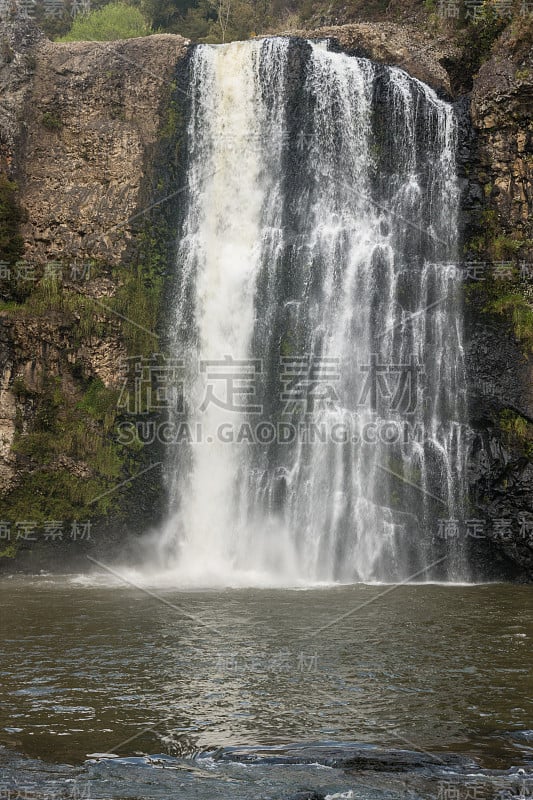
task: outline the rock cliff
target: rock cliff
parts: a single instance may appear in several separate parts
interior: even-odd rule
[[[0,281],[0,488],[3,520],[15,527],[18,519],[34,520],[39,533],[31,538],[14,534],[0,543],[5,558],[22,550],[21,563],[34,568],[43,562],[43,533],[48,520],[91,519],[95,524],[96,551],[129,529],[148,527],[161,500],[160,458],[152,447],[125,448],[114,436],[123,379],[119,368],[130,355],[149,357],[161,347],[159,316],[172,241],[172,219],[179,205],[180,138],[182,130],[179,67],[188,52],[188,42],[179,36],[165,35],[107,43],[51,43],[28,22],[1,29],[0,169],[5,177],[10,204],[19,211],[23,251],[4,260]],[[473,435],[471,459],[472,515],[482,515],[490,524],[490,538],[476,545],[476,556],[489,565],[497,563],[494,574],[531,579],[533,564],[533,428],[531,285],[533,266],[531,235],[533,66],[528,24],[506,30],[477,74],[460,73],[467,45],[454,38],[412,25],[374,22],[293,32],[302,37],[330,37],[345,51],[401,67],[456,103],[461,121],[459,160],[463,186],[465,260],[479,265],[483,280],[467,277],[466,316]],[[494,275],[494,263],[507,262],[506,283]],[[143,494],[135,488],[135,476],[143,473]]]
[[[467,361],[469,369],[470,413],[473,432],[470,464],[472,501],[488,521],[490,540],[521,569],[524,576],[530,579],[533,573],[533,233],[532,219],[533,199],[533,47],[532,26],[525,23],[504,32],[474,79],[471,101],[471,132],[464,167],[469,174],[469,187],[465,201],[465,217],[473,223],[465,238],[465,254],[469,276],[467,288]]]
[[[149,448],[130,451],[117,444],[113,428],[123,378],[120,371],[128,356],[158,352],[157,313],[161,295],[163,251],[167,243],[156,241],[154,227],[163,225],[175,154],[167,151],[175,144],[177,127],[174,104],[176,66],[187,50],[187,41],[178,36],[162,35],[120,42],[52,44],[28,22],[2,30],[4,59],[0,71],[3,93],[3,113],[0,119],[1,168],[17,186],[16,202],[23,210],[21,230],[24,246],[19,258],[2,261],[0,320],[0,485],[5,554],[38,549],[51,519],[70,531],[74,519],[95,519],[99,545],[117,528],[129,529],[145,512],[147,527],[154,511],[154,495],[160,491],[160,475],[143,485],[144,501],[130,478],[157,460]],[[20,519],[36,523],[31,535],[19,532]],[[158,175],[157,165],[164,160],[168,177]]]

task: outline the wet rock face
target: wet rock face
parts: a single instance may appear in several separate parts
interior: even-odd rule
[[[485,289],[487,263],[500,262],[533,268],[533,251],[531,215],[533,204],[532,140],[531,108],[533,104],[533,48],[529,37],[519,42],[506,32],[494,47],[492,56],[480,69],[474,80],[469,115],[463,107],[459,158],[463,184],[463,236],[467,250],[467,259],[481,263],[481,282],[467,279],[467,301],[465,307],[465,332],[470,418],[473,430],[468,468],[473,514],[485,520],[488,540],[476,543],[476,557],[490,569],[527,580],[533,580],[533,465],[528,451],[503,433],[501,425],[502,414],[512,413],[527,426],[533,422],[533,362],[527,346],[517,341],[509,321],[499,315],[487,313],[488,296]],[[488,250],[468,251],[472,236],[485,234]],[[490,251],[497,238],[504,252]],[[528,298],[528,283],[525,279],[520,288]],[[487,235],[487,220],[494,231]],[[503,286],[495,291],[510,291]],[[516,255],[511,252],[519,243]]]
[[[289,799],[291,800],[325,800],[325,796],[314,791],[303,790],[298,792]]]
[[[530,581],[533,574],[533,465],[528,457],[502,434],[499,417],[506,409],[533,419],[533,405],[531,395],[531,368],[512,335],[493,319],[488,320],[478,304],[467,308],[466,357],[469,379],[470,422],[473,432],[470,443],[468,474],[473,511],[472,516],[482,518],[485,522],[486,539],[476,544],[476,558],[482,565],[486,575],[497,577],[514,577]]]
[[[510,450],[502,435],[500,416],[505,409],[514,408],[530,416],[533,410],[533,390],[530,365],[522,349],[509,328],[501,319],[484,311],[486,300],[483,294],[476,294],[476,281],[466,279],[465,326],[465,363],[467,371],[469,419],[471,431],[467,469],[471,504],[471,518],[483,520],[483,539],[469,541],[471,561],[477,568],[479,578],[529,580],[532,573],[533,541],[524,533],[533,523],[531,512],[531,465],[522,453]],[[466,96],[454,103],[459,129],[457,160],[462,194],[461,237],[466,244],[479,232],[479,222],[487,208],[487,199],[481,180],[487,174],[487,164],[482,165],[480,151],[483,134],[472,123],[471,96]],[[477,261],[483,256],[470,253],[467,258]],[[483,269],[480,277],[487,278]],[[492,172],[497,166],[489,164]]]

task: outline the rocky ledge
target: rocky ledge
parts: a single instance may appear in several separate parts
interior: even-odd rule
[[[452,67],[459,63],[463,49],[452,39],[444,35],[435,36],[410,24],[398,24],[383,22],[362,22],[336,26],[321,27],[313,30],[296,30],[289,33],[308,39],[333,39],[344,52],[373,60],[379,63],[400,67],[413,76],[450,98],[456,93],[458,87],[454,83]]]

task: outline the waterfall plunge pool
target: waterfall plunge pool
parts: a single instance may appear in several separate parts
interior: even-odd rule
[[[0,585],[3,622],[3,641],[0,736],[1,786],[12,792],[25,786],[35,797],[222,798],[293,798],[304,788],[320,797],[438,797],[457,781],[471,797],[496,797],[498,792],[531,792],[532,741],[531,656],[533,589],[496,584],[464,586],[408,585],[392,587],[357,585],[300,591],[263,589],[161,592],[164,602],[132,587],[84,585],[74,578],[4,578]]]

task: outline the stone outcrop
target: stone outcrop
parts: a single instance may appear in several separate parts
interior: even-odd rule
[[[312,30],[303,30],[291,31],[291,34],[311,39],[333,39],[344,52],[369,58],[379,63],[397,66],[449,97],[453,95],[452,81],[445,65],[453,64],[460,59],[461,49],[453,40],[445,36],[434,36],[409,24],[400,25],[384,22],[361,22],[337,26],[322,27]]]
[[[0,115],[0,171],[8,170],[12,173],[16,171],[16,156],[20,155],[24,129],[24,117],[28,102],[35,62],[33,51],[44,38],[40,30],[31,24],[7,26],[0,21],[0,90],[1,94]]]
[[[490,200],[490,207],[496,211],[499,229],[515,239],[519,236],[532,241],[520,254],[522,259],[533,260],[533,227],[531,218],[533,205],[533,71],[533,26],[525,23],[522,31],[506,31],[494,47],[492,57],[482,65],[474,83],[471,106],[472,121],[478,136],[477,159],[477,173],[485,194]]]
[[[33,50],[35,69],[30,98],[24,115],[25,137],[21,199],[31,218],[24,230],[28,259],[43,261],[65,254],[70,258],[102,259],[108,264],[120,263],[134,234],[131,219],[141,212],[143,180],[150,161],[161,124],[160,113],[165,96],[169,94],[176,63],[186,53],[187,43],[181,36],[163,35],[116,42],[73,43],[61,44],[42,39]]]

